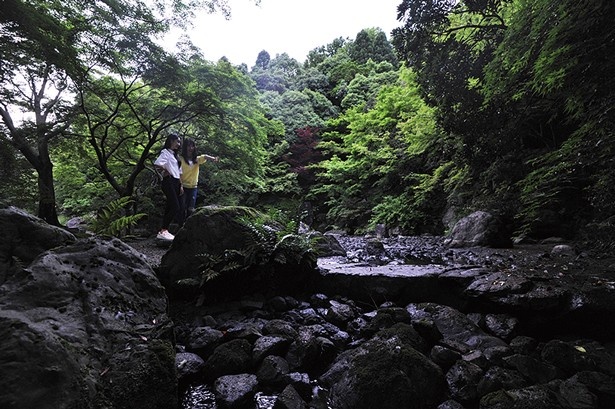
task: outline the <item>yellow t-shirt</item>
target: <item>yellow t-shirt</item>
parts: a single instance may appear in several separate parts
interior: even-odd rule
[[[205,163],[207,160],[205,155],[198,155],[195,163],[189,163],[181,156],[181,165],[182,171],[181,178],[182,186],[185,188],[196,188],[198,184],[199,170],[199,165]]]

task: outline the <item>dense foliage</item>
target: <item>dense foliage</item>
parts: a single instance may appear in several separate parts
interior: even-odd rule
[[[458,218],[474,210],[488,210],[502,217],[517,234],[539,238],[555,235],[571,237],[579,233],[608,237],[615,217],[614,114],[615,6],[606,0],[573,1],[535,0],[401,0],[397,10],[400,24],[389,39],[379,28],[366,28],[351,38],[338,38],[311,51],[302,63],[284,53],[272,57],[265,49],[256,56],[254,67],[234,66],[224,59],[214,63],[204,60],[199,50],[186,43],[174,54],[161,49],[153,39],[200,7],[228,13],[226,1],[174,2],[159,0],[151,10],[144,3],[95,1],[90,4],[10,0],[13,12],[2,12],[0,20],[1,54],[0,149],[3,202],[29,208],[37,198],[39,215],[54,223],[56,205],[62,219],[95,213],[119,198],[130,198],[126,216],[144,213],[156,218],[162,204],[159,189],[152,181],[151,163],[169,131],[193,138],[201,150],[222,157],[221,163],[204,165],[200,182],[200,203],[251,206],[323,229],[336,228],[362,233],[382,224],[406,234],[445,233]],[[95,12],[105,17],[94,21],[84,18]]]
[[[458,139],[456,167],[467,166],[466,192],[472,195],[471,199],[455,200],[469,208],[486,207],[514,220],[516,231],[538,237],[553,235],[571,236],[593,218],[603,221],[613,216],[613,210],[606,210],[598,197],[613,198],[612,186],[613,120],[612,102],[614,89],[612,75],[608,74],[614,63],[615,32],[612,25],[615,9],[608,1],[550,1],[501,0],[456,2],[443,1],[403,1],[398,10],[405,16],[405,25],[394,31],[394,43],[408,64],[417,71],[420,85],[427,102],[438,108],[439,122],[446,132]]]

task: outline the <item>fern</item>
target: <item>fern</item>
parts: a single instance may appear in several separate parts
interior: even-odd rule
[[[196,258],[202,261],[198,268],[201,276],[201,286],[206,282],[211,280],[217,277],[219,273],[215,268],[216,265],[220,263],[221,257],[207,253],[196,254]]]
[[[129,231],[131,227],[135,226],[140,219],[146,216],[145,212],[132,215],[123,215],[127,207],[135,202],[131,197],[125,196],[112,201],[109,204],[102,208],[96,218],[90,222],[90,226],[91,230],[100,235],[106,235],[116,237],[123,237]]]
[[[201,276],[201,286],[207,282],[219,277],[222,273],[232,271],[238,271],[247,268],[240,260],[245,258],[245,253],[235,250],[227,250],[223,255],[216,255],[208,253],[201,253],[196,255],[196,257],[200,262],[198,269]]]
[[[239,219],[241,227],[246,232],[248,240],[244,248],[240,250],[228,249],[223,253],[218,255],[203,253],[195,255],[200,262],[198,269],[201,275],[201,285],[220,276],[221,273],[243,271],[255,266],[265,266],[271,263],[284,264],[293,263],[300,263],[307,256],[309,261],[315,262],[317,256],[314,250],[316,239],[311,239],[306,236],[294,234],[285,234],[281,236],[279,230],[271,226],[273,222],[266,217],[244,217]]]

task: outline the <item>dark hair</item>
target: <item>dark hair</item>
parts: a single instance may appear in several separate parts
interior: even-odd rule
[[[165,149],[171,149],[171,143],[176,140],[180,140],[181,144],[181,140],[178,134],[172,133],[167,136],[167,137],[165,141],[164,148]],[[177,159],[178,167],[181,167],[181,163],[178,157],[177,152],[176,150],[173,150],[176,161]]]
[[[185,161],[191,161],[196,164],[198,154],[197,153],[197,149],[195,141],[189,138],[184,141],[184,143],[182,146],[182,157],[183,157]],[[193,145],[194,149],[191,154],[188,151],[188,147]]]
[[[180,140],[180,136],[174,133],[172,133],[168,135],[165,141],[164,148],[167,149],[171,149],[171,143],[176,140]]]

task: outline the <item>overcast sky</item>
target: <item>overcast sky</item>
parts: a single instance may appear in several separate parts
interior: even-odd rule
[[[374,27],[382,29],[390,40],[390,30],[401,25],[396,20],[396,9],[402,0],[261,0],[261,6],[255,6],[252,0],[229,0],[232,15],[230,20],[225,20],[221,14],[208,14],[204,12],[196,19],[194,27],[185,32],[202,51],[206,60],[215,61],[224,56],[234,65],[245,63],[250,69],[254,64],[260,51],[266,50],[272,58],[285,52],[303,64],[310,50],[328,44],[338,37],[354,39],[361,29]],[[169,39],[168,44],[174,44],[179,34],[175,33]]]

